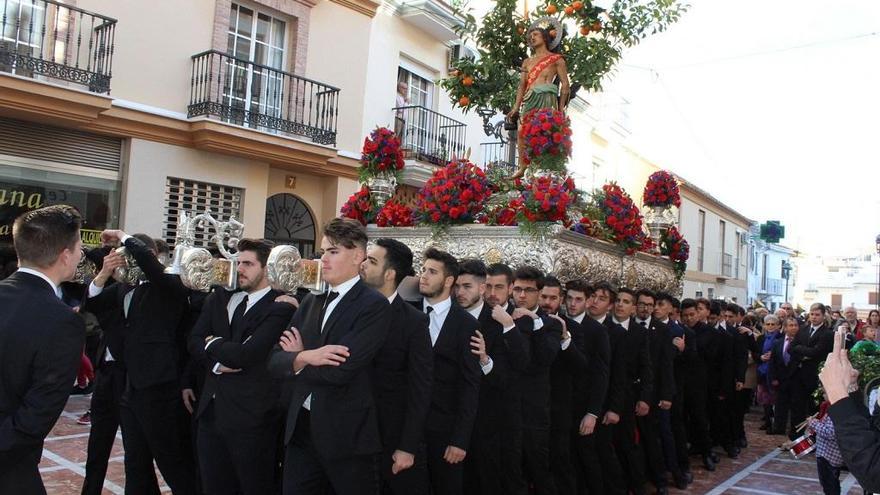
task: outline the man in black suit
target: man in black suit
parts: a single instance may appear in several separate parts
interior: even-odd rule
[[[517,307],[513,315],[516,320],[525,314],[532,319],[532,328],[523,327],[522,333],[529,340],[530,352],[530,359],[527,367],[521,375],[520,384],[523,396],[523,454],[527,477],[534,485],[538,495],[555,495],[557,491],[550,465],[550,398],[551,394],[550,381],[550,368],[560,350],[562,335],[561,325],[555,320],[549,317],[539,306],[539,294],[542,287],[543,273],[536,268],[528,266],[518,267],[514,274],[513,291],[514,301]]]
[[[728,334],[733,342],[733,354],[735,385],[735,389],[731,398],[730,428],[732,443],[736,449],[747,448],[747,441],[745,436],[744,419],[746,413],[751,405],[752,399],[751,389],[745,389],[745,379],[750,353],[754,350],[755,338],[750,329],[740,325],[746,313],[745,309],[734,303],[730,303],[723,307],[722,313]]]
[[[667,464],[666,459],[675,460],[674,444],[671,440],[671,413],[675,392],[673,361],[675,350],[668,325],[653,317],[657,299],[655,293],[644,288],[636,293],[636,323],[647,329],[649,341],[649,349],[653,378],[653,393],[649,402],[650,410],[647,416],[637,417],[637,423],[641,436],[641,442],[644,446],[647,471],[659,494],[667,492]],[[676,463],[670,464],[675,482],[679,489],[684,489],[688,486],[683,474]]]
[[[815,302],[810,308],[808,324],[803,326],[799,332],[791,352],[794,357],[800,361],[798,370],[793,378],[792,403],[792,420],[798,424],[817,410],[817,406],[811,395],[818,386],[818,366],[832,350],[834,343],[834,332],[826,323],[824,306]]]
[[[621,410],[620,421],[615,432],[615,443],[620,453],[623,468],[627,475],[627,481],[630,491],[637,495],[644,493],[645,475],[644,454],[640,444],[636,443],[636,418],[646,417],[650,412],[653,393],[653,377],[647,330],[634,321],[636,305],[635,291],[627,288],[619,288],[612,313],[614,322],[625,330],[624,345],[626,349],[625,360],[626,379],[624,389],[624,404]]]
[[[88,309],[94,312],[114,313],[112,320],[121,327],[108,330],[122,334],[122,360],[125,364],[127,375],[126,385],[120,402],[120,415],[125,451],[126,494],[155,493],[154,459],[163,477],[175,494],[195,493],[194,463],[180,421],[183,407],[179,382],[179,330],[188,310],[188,291],[177,276],[164,273],[164,267],[157,259],[155,241],[142,233],[131,236],[120,230],[104,230],[101,237],[104,245],[114,246],[123,245],[147,278],[135,286],[118,283],[103,289],[108,279],[99,274],[89,287]],[[105,266],[118,266],[122,263],[118,254],[112,252],[104,261]]]
[[[59,284],[73,279],[81,254],[80,228],[82,220],[78,212],[70,206],[55,205],[24,213],[13,223],[13,240],[19,263],[19,269],[0,283],[0,380],[0,493],[19,494],[46,494],[38,469],[44,440],[62,412],[78,369],[85,337],[85,324],[61,299]]]
[[[456,259],[448,253],[430,247],[423,255],[422,272],[419,279],[419,291],[424,298],[419,305],[429,317],[429,327],[434,359],[432,398],[426,427],[427,461],[432,493],[436,495],[461,494],[463,489],[463,462],[467,454],[477,412],[481,377],[480,360],[471,351],[471,337],[477,336],[479,325],[475,318],[452,300],[451,292],[459,272],[459,265]]]
[[[270,358],[270,372],[292,379],[285,435],[286,454],[284,459],[283,490],[284,495],[325,494],[331,489],[338,495],[377,495],[380,490],[378,456],[382,451],[372,379],[372,363],[387,337],[391,311],[388,299],[362,282],[358,274],[366,253],[366,229],[357,220],[337,218],[330,221],[323,229],[321,265],[323,279],[331,286],[328,294],[310,294],[304,298]]]
[[[573,404],[574,398],[574,383],[585,380],[588,372],[588,363],[584,348],[584,337],[582,325],[558,313],[564,298],[561,283],[556,277],[549,275],[544,277],[540,294],[540,306],[545,313],[560,324],[562,331],[560,350],[553,362],[550,371],[551,398],[550,460],[551,470],[559,493],[575,493],[577,489],[577,477],[571,457],[572,449],[571,441],[574,428]]]
[[[391,318],[388,335],[383,346],[374,359],[373,368],[373,380],[383,452],[380,462],[384,493],[391,495],[428,495],[429,490],[424,429],[431,397],[431,386],[433,378],[433,356],[428,326],[429,318],[410,304],[406,303],[397,291],[404,278],[413,274],[413,255],[408,246],[394,239],[380,238],[371,246],[361,267],[361,277],[365,284],[389,299],[391,306]]]
[[[681,372],[686,374],[684,381],[684,396],[683,411],[684,419],[689,428],[688,438],[692,451],[700,455],[705,469],[710,472],[715,470],[717,461],[712,456],[707,404],[709,387],[708,380],[707,360],[709,356],[709,350],[713,348],[714,336],[712,329],[704,323],[703,305],[693,299],[686,299],[681,302],[681,319],[685,332],[685,347],[677,365],[681,366]],[[704,311],[708,315],[708,300]]]
[[[611,352],[608,334],[603,326],[587,314],[587,305],[594,290],[582,280],[573,280],[566,283],[565,303],[567,316],[573,323],[579,326],[581,337],[581,342],[575,341],[586,358],[587,367],[584,373],[573,378],[572,385],[572,405],[571,409],[574,431],[573,440],[575,469],[574,473],[579,486],[597,493],[603,493],[602,468],[596,448],[596,433],[598,420],[602,417],[609,381]]]
[[[514,309],[507,304],[513,271],[502,265],[492,265],[492,297],[487,297],[487,281],[489,270],[481,260],[470,259],[460,261],[460,271],[455,283],[455,301],[478,320],[480,328],[479,335],[472,337],[472,351],[479,359],[483,376],[476,419],[471,440],[471,453],[465,460],[464,492],[486,494],[526,494],[527,490],[522,472],[521,436],[522,432],[520,395],[516,389],[520,372],[524,369],[528,359],[527,343],[510,314]],[[519,323],[531,325],[531,321],[520,318]]]
[[[189,351],[195,361],[204,363],[205,381],[195,414],[198,420],[197,439],[201,480],[205,491],[212,494],[259,494],[275,491],[275,444],[281,424],[281,416],[276,404],[280,389],[278,381],[269,375],[266,364],[271,350],[278,341],[295,308],[288,304],[274,301],[281,293],[269,287],[266,265],[273,243],[263,240],[242,239],[238,245],[238,292],[215,291],[206,300],[199,318],[189,337]]]
[[[735,355],[735,338],[727,331],[727,323],[722,313],[727,304],[720,300],[714,300],[709,303],[709,314],[708,321],[711,326],[713,344],[709,345],[708,363],[709,382],[710,428],[712,439],[715,445],[719,445],[726,451],[729,458],[733,459],[738,457],[739,450],[734,444],[732,426],[733,409],[735,404],[734,395],[736,391],[737,375]]]
[[[799,423],[793,414],[789,423],[789,413],[792,412],[793,394],[796,390],[794,382],[796,373],[801,365],[801,358],[792,354],[800,329],[797,320],[793,318],[784,318],[782,326],[783,337],[776,339],[771,352],[769,371],[770,384],[778,388],[774,413],[774,420],[772,432],[781,435],[788,435],[791,440],[797,436],[795,429]]]

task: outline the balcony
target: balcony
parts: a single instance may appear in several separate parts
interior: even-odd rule
[[[480,144],[482,160],[481,166],[485,170],[500,168],[504,170],[504,175],[509,176],[515,173],[517,166],[517,157],[515,148],[512,150],[509,143],[499,142],[489,142]]]
[[[0,41],[0,70],[20,76],[37,79],[53,79],[85,86],[89,91],[97,93],[109,93],[114,45],[116,21],[117,20],[51,0],[5,0],[2,22],[2,37]]]
[[[721,276],[731,278],[732,276],[733,259],[731,254],[722,253],[721,267]]]
[[[456,29],[464,24],[465,20],[456,15],[452,6],[441,0],[410,0],[400,3],[398,13],[404,21],[441,42],[451,42],[459,39]]]
[[[462,157],[465,151],[466,128],[465,124],[421,106],[406,106],[394,108],[395,122],[395,130],[400,138],[402,147],[406,158],[429,163],[438,166],[444,166],[452,157]]]
[[[211,50],[192,56],[191,97],[188,109],[188,117],[206,116],[218,118],[222,121],[271,133],[282,133],[307,138],[318,144],[331,145],[336,144],[339,95],[338,88],[277,69],[240,59],[215,50]]]
[[[762,288],[758,293],[771,296],[780,296],[784,295],[786,280],[782,279],[767,278],[762,281]]]

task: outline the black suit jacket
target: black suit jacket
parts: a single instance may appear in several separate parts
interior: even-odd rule
[[[694,329],[696,334],[697,348],[705,364],[707,387],[709,394],[709,400],[714,400],[720,396],[726,396],[734,390],[735,384],[735,374],[733,358],[733,340],[725,330],[712,327],[705,323],[698,323]]]
[[[870,417],[867,410],[853,395],[835,403],[828,408],[828,413],[831,417],[841,454],[849,471],[854,475],[867,494],[880,492],[880,434],[877,424],[877,416]]]
[[[588,373],[588,358],[584,351],[584,331],[581,325],[568,317],[560,315],[564,320],[571,337],[571,341],[565,350],[560,349],[550,368],[551,400],[551,418],[553,423],[557,425],[567,425],[573,417],[572,411],[574,400],[574,382],[585,380]]]
[[[820,327],[810,337],[811,327],[808,323],[800,330],[795,339],[793,348],[791,350],[792,356],[797,358],[800,363],[797,375],[806,388],[812,390],[818,385],[818,369],[819,363],[824,361],[829,353],[833,350],[834,333],[825,323]]]
[[[146,276],[148,282],[134,287],[118,283],[106,287],[98,296],[88,299],[85,305],[88,310],[96,313],[109,312],[114,313],[106,320],[121,326],[116,328],[104,328],[110,332],[118,332],[122,337],[123,352],[121,358],[114,353],[115,358],[121,359],[125,364],[131,386],[137,390],[155,385],[178,381],[180,372],[180,333],[188,308],[188,290],[177,276],[164,273],[164,266],[151,254],[143,243],[131,236],[124,244]],[[124,296],[130,290],[134,290],[127,319],[124,315]]]
[[[609,386],[611,353],[611,348],[608,333],[604,327],[585,313],[582,323],[578,323],[580,338],[575,340],[573,335],[573,344],[578,345],[586,360],[586,368],[583,373],[575,376],[573,382],[573,397],[572,404],[574,419],[578,422],[588,413],[600,418],[603,413]]]
[[[789,349],[790,359],[788,365],[785,364],[783,356],[783,349],[785,342],[785,336],[777,337],[771,350],[770,373],[770,380],[779,380],[780,386],[787,385],[798,370],[799,360],[791,353],[792,348],[795,344],[796,340],[790,344]]]
[[[504,333],[502,325],[493,319],[491,306],[484,303],[478,319],[479,326],[486,342],[487,353],[494,363],[491,372],[483,377],[481,384],[475,432],[487,433],[521,426],[522,422],[520,380],[521,373],[527,368],[529,357],[529,341],[524,335],[525,329],[531,329],[533,324],[530,318],[522,317],[514,321],[514,328]],[[508,314],[512,313],[514,305],[508,304],[507,310]]]
[[[608,335],[611,353],[609,384],[604,410],[613,412],[619,415],[624,412],[627,392],[629,385],[627,378],[627,356],[628,350],[625,342],[626,338],[625,331],[622,327],[614,322],[612,316],[606,315],[603,324]]]
[[[433,377],[433,355],[428,327],[429,323],[428,316],[408,304],[398,295],[391,304],[391,318],[388,334],[382,347],[375,357],[373,365],[373,383],[375,390],[380,432],[385,453],[401,450],[415,455],[423,440],[424,428],[430,403]]]
[[[706,378],[705,363],[702,356],[698,350],[697,336],[694,330],[680,323],[676,323],[677,327],[673,332],[680,332],[685,341],[685,349],[680,353],[676,348],[676,353],[674,359],[674,371],[676,390],[678,396],[685,391],[685,387],[701,387],[705,389]]]
[[[625,345],[627,349],[626,357],[627,383],[631,393],[630,400],[634,403],[641,400],[650,406],[654,395],[653,372],[650,351],[650,340],[646,329],[635,321],[634,316],[629,319],[629,327],[625,334]]]
[[[239,327],[241,335],[236,336],[230,326],[227,304],[234,293],[218,289],[205,300],[201,314],[189,338],[189,350],[195,362],[200,363],[206,371],[204,385],[195,416],[201,416],[213,400],[217,425],[232,428],[257,428],[274,418],[280,386],[278,379],[269,375],[267,361],[270,353],[278,341],[294,311],[293,305],[274,301],[281,293],[271,289],[243,315]],[[242,371],[235,373],[215,374],[212,370],[217,363]],[[207,336],[220,337],[205,349]]]
[[[479,364],[479,359],[471,352],[470,339],[480,327],[476,319],[453,300],[437,339],[433,346],[433,388],[426,429],[431,432],[449,435],[449,443],[464,450],[468,449],[478,407],[482,371]],[[416,308],[424,307],[422,301],[416,301]]]
[[[653,408],[660,401],[672,401],[676,393],[673,360],[677,350],[673,345],[669,327],[658,319],[652,317],[647,328],[649,339],[649,348],[653,377],[653,400],[647,403]]]
[[[550,377],[550,368],[560,350],[561,334],[561,327],[557,321],[549,318],[543,310],[539,309],[537,313],[543,324],[539,330],[534,330],[534,322],[531,327],[524,325],[520,330],[529,341],[530,357],[528,365],[522,374],[520,384],[523,396],[523,426],[534,428],[546,428],[550,426],[550,400],[551,396]]]
[[[85,326],[81,318],[59,299],[46,281],[37,276],[21,272],[17,272],[0,282],[0,387],[0,464],[9,464],[26,459],[35,466],[40,460],[43,442],[58,418],[67,400],[79,366],[85,335]]]
[[[323,330],[319,318],[326,295],[306,295],[287,327],[294,326],[300,331],[305,349],[310,350],[330,344],[347,346],[351,355],[339,366],[307,366],[294,376],[293,365],[297,353],[288,353],[276,346],[270,358],[270,370],[278,376],[292,378],[284,443],[290,443],[300,410],[307,397],[311,394],[311,433],[315,448],[324,459],[332,459],[380,453],[382,449],[378,428],[378,422],[371,376],[373,359],[383,345],[389,329],[390,305],[383,295],[358,281],[340,300],[328,318]]]

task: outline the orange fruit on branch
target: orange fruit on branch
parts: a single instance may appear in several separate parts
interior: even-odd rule
[[[598,20],[594,22],[591,27],[591,30],[595,32],[600,32],[602,28],[602,24]]]
[[[583,7],[583,2],[579,0],[576,1],[572,3],[572,7],[576,10],[581,10]]]
[[[459,105],[462,107],[467,107],[470,103],[470,99],[466,96],[462,96],[459,100]]]
[[[472,77],[468,76],[466,77],[464,77],[462,81],[462,84],[467,87],[471,86],[474,84],[474,80]]]
[[[573,6],[566,6],[564,10],[565,14],[571,16],[569,15],[573,15],[575,10]]]
[[[586,36],[588,35],[590,31],[590,27],[585,25],[580,27],[580,33],[581,35]]]
[[[558,9],[555,5],[551,4],[549,4],[545,10],[546,14],[551,15],[553,15],[557,13]]]

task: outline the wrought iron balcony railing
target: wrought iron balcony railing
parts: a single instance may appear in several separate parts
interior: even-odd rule
[[[80,84],[97,93],[109,93],[110,87],[116,23],[114,19],[51,0],[3,0],[4,8],[0,29],[0,70],[21,76],[35,78],[39,76]]]
[[[494,168],[500,168],[504,170],[506,175],[511,175],[515,173],[517,166],[517,157],[515,149],[511,150],[511,144],[499,141],[495,142],[480,143],[482,158],[482,167],[487,170]]]
[[[339,95],[339,89],[332,86],[289,73],[279,69],[237,58],[215,50],[211,50],[192,56],[191,97],[188,109],[188,116],[214,116],[224,121],[269,132],[280,132],[308,138],[317,143],[331,145],[336,144]]]
[[[395,131],[401,139],[402,147],[407,157],[437,165],[443,165],[454,157],[462,157],[465,151],[466,125],[451,118],[421,106],[407,106],[394,108],[395,124]]]

